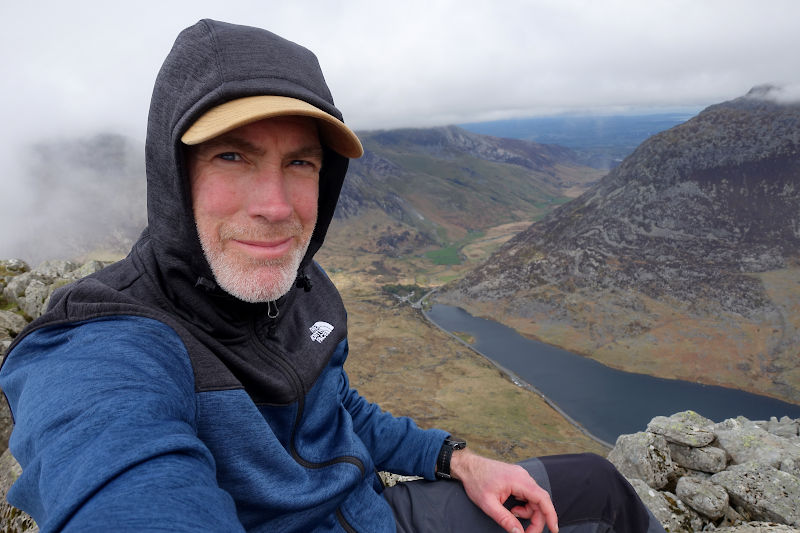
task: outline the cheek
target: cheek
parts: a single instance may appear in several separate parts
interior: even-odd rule
[[[318,182],[315,180],[299,180],[289,186],[290,188],[289,192],[293,209],[297,216],[304,225],[312,225],[316,221],[318,204]]]
[[[193,209],[197,218],[218,218],[228,216],[236,212],[241,203],[239,196],[239,192],[228,185],[224,180],[204,179],[200,179],[193,183],[192,191]]]

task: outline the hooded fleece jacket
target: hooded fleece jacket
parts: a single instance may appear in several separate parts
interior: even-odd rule
[[[343,365],[347,355],[346,314],[338,292],[312,257],[325,239],[349,160],[327,149],[320,177],[318,221],[294,288],[277,302],[250,305],[234,298],[217,287],[200,245],[193,217],[181,135],[205,110],[236,97],[270,94],[299,98],[341,119],[312,52],[264,30],[205,20],[181,32],[159,73],[152,98],[147,133],[148,226],[126,259],[53,294],[49,310],[14,341],[0,373],[0,382],[16,421],[9,447],[24,471],[8,494],[9,502],[31,514],[43,531],[355,531],[395,531],[394,515],[383,497],[377,468],[434,479],[435,461],[446,432],[420,429],[409,419],[392,417],[351,390]]]

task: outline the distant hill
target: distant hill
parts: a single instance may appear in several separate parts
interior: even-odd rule
[[[711,106],[686,123],[651,137],[588,192],[558,209],[508,242],[481,266],[455,285],[445,298],[499,317],[532,335],[630,370],[740,387],[800,403],[800,320],[798,314],[800,283],[800,104],[781,104],[772,100],[769,88],[760,87],[739,99]]]
[[[612,168],[633,152],[636,147],[649,137],[684,122],[696,114],[699,109],[688,112],[681,112],[635,115],[561,115],[461,124],[463,128],[476,133],[501,137],[521,139],[547,144],[555,144],[571,148],[577,152],[585,164],[604,169]]]
[[[576,196],[606,173],[582,164],[575,152],[567,148],[511,139],[503,139],[475,134],[456,127],[408,129],[358,132],[366,150],[363,159],[352,160],[336,212],[337,224],[355,226],[369,222],[372,232],[367,227],[358,239],[364,249],[396,255],[416,251],[428,245],[440,245],[460,239],[469,233],[506,223],[537,219],[568,199]]]

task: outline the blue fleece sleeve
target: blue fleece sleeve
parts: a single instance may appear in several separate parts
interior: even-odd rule
[[[354,430],[369,451],[377,468],[399,474],[423,476],[427,479],[435,479],[435,463],[443,442],[449,433],[436,429],[424,430],[418,427],[412,419],[407,417],[396,417],[387,412],[383,412],[378,405],[369,402],[349,386],[349,379],[343,369],[343,377],[341,395],[343,399],[343,404],[350,414],[353,421]]]
[[[170,531],[175,532],[242,531],[232,498],[217,486],[214,460],[205,445],[197,438],[194,377],[185,347],[173,330],[154,320],[137,317],[115,317],[73,325],[48,327],[31,333],[9,355],[0,373],[0,385],[8,398],[16,422],[9,446],[24,470],[8,494],[8,501],[32,515],[43,531]]]

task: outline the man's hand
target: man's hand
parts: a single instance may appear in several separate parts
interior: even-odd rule
[[[557,515],[548,493],[537,484],[524,468],[482,457],[465,449],[454,452],[451,461],[451,475],[461,481],[469,498],[490,517],[509,533],[522,533],[523,529],[519,518],[530,519],[531,522],[525,533],[542,533],[545,522],[552,533],[558,533]],[[502,505],[511,496],[525,503],[514,507],[509,511]]]

